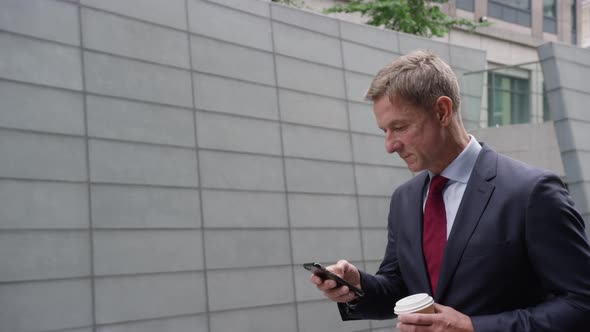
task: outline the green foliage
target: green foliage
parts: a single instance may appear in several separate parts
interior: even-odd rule
[[[368,2],[361,0],[351,0],[349,3],[335,6],[324,10],[325,13],[332,13],[341,12],[350,13],[359,12],[361,15],[371,17],[367,24],[383,27],[394,30],[421,36],[429,37],[433,36],[442,37],[453,27],[462,27],[472,32],[478,27],[490,25],[487,23],[477,23],[471,20],[454,18],[445,14],[436,4],[446,3],[448,0],[435,0],[431,1],[417,0],[376,0]]]

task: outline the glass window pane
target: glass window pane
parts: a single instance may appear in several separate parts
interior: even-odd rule
[[[498,73],[490,72],[488,75],[488,126],[498,126],[512,124],[528,123],[530,120],[530,85],[528,79],[514,77]]]
[[[496,4],[490,1],[489,3],[488,1],[488,14],[490,17],[501,18],[502,12],[502,6],[498,4]]]
[[[557,23],[556,19],[548,18],[549,17],[544,17],[543,20],[543,31],[546,32],[556,34],[557,32]]]
[[[528,13],[524,13],[526,12],[519,11],[517,14],[517,21],[516,23],[523,26],[531,27],[531,16],[530,12]]]
[[[545,17],[556,18],[556,1],[554,0],[544,0],[543,3],[543,14]]]
[[[516,9],[507,7],[504,7],[502,10],[502,19],[505,21],[513,23],[517,23],[517,15],[518,11]]]
[[[530,1],[528,0],[489,0],[488,3],[488,16],[501,19],[508,22],[530,27],[531,25],[531,10]]]
[[[473,12],[474,10],[474,0],[456,0],[456,6],[457,8]]]
[[[530,10],[530,0],[493,0],[493,2],[494,2],[508,6],[517,8],[525,10]],[[489,1],[492,2],[491,0]]]

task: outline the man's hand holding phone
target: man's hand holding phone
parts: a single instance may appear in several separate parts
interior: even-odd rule
[[[305,264],[304,267],[313,272],[310,281],[316,285],[319,290],[323,292],[326,297],[335,302],[348,303],[363,296],[360,283],[360,274],[357,268],[346,260],[340,260],[335,264],[327,267],[324,269],[333,274],[338,278],[332,278],[326,273],[321,271],[321,267],[312,268],[314,263]]]

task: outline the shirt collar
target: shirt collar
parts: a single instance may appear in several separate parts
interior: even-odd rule
[[[448,178],[450,180],[467,184],[481,149],[481,146],[473,136],[470,135],[470,141],[461,153],[445,168],[441,174],[441,176]],[[432,172],[428,171],[431,179],[434,175]]]

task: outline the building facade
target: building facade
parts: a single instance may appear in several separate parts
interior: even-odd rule
[[[440,7],[450,16],[464,18],[480,22],[485,21],[492,25],[479,28],[473,34],[461,29],[452,29],[445,37],[433,39],[457,45],[484,50],[487,55],[487,71],[472,75],[484,75],[484,87],[479,124],[476,126],[481,128],[520,124],[540,124],[550,119],[547,101],[543,97],[543,77],[536,48],[547,42],[556,42],[584,47],[590,46],[590,0],[451,0]],[[305,0],[307,8],[318,11],[336,4],[346,3],[346,0]],[[330,14],[341,19],[362,22],[367,19],[355,14]]]
[[[370,104],[362,97],[375,72],[392,59],[418,48],[433,48],[463,78],[462,102],[478,112],[463,113],[473,127],[480,123],[484,76],[489,61],[484,50],[356,24],[265,1],[249,0],[1,0],[0,5],[0,309],[0,332],[239,332],[393,331],[394,320],[341,322],[336,306],[314,288],[301,264],[310,261],[329,263],[345,257],[370,273],[377,270],[386,247],[388,202],[393,189],[413,176],[399,156],[384,153],[382,132],[376,128]],[[548,102],[558,113],[554,122],[483,128],[475,134],[500,150],[563,174],[561,151],[572,191],[587,218],[590,183],[587,104],[590,88],[581,84],[590,74],[586,50],[551,47],[544,50],[544,71],[552,72]],[[536,151],[553,147],[558,157]],[[555,130],[563,144],[557,149]]]

